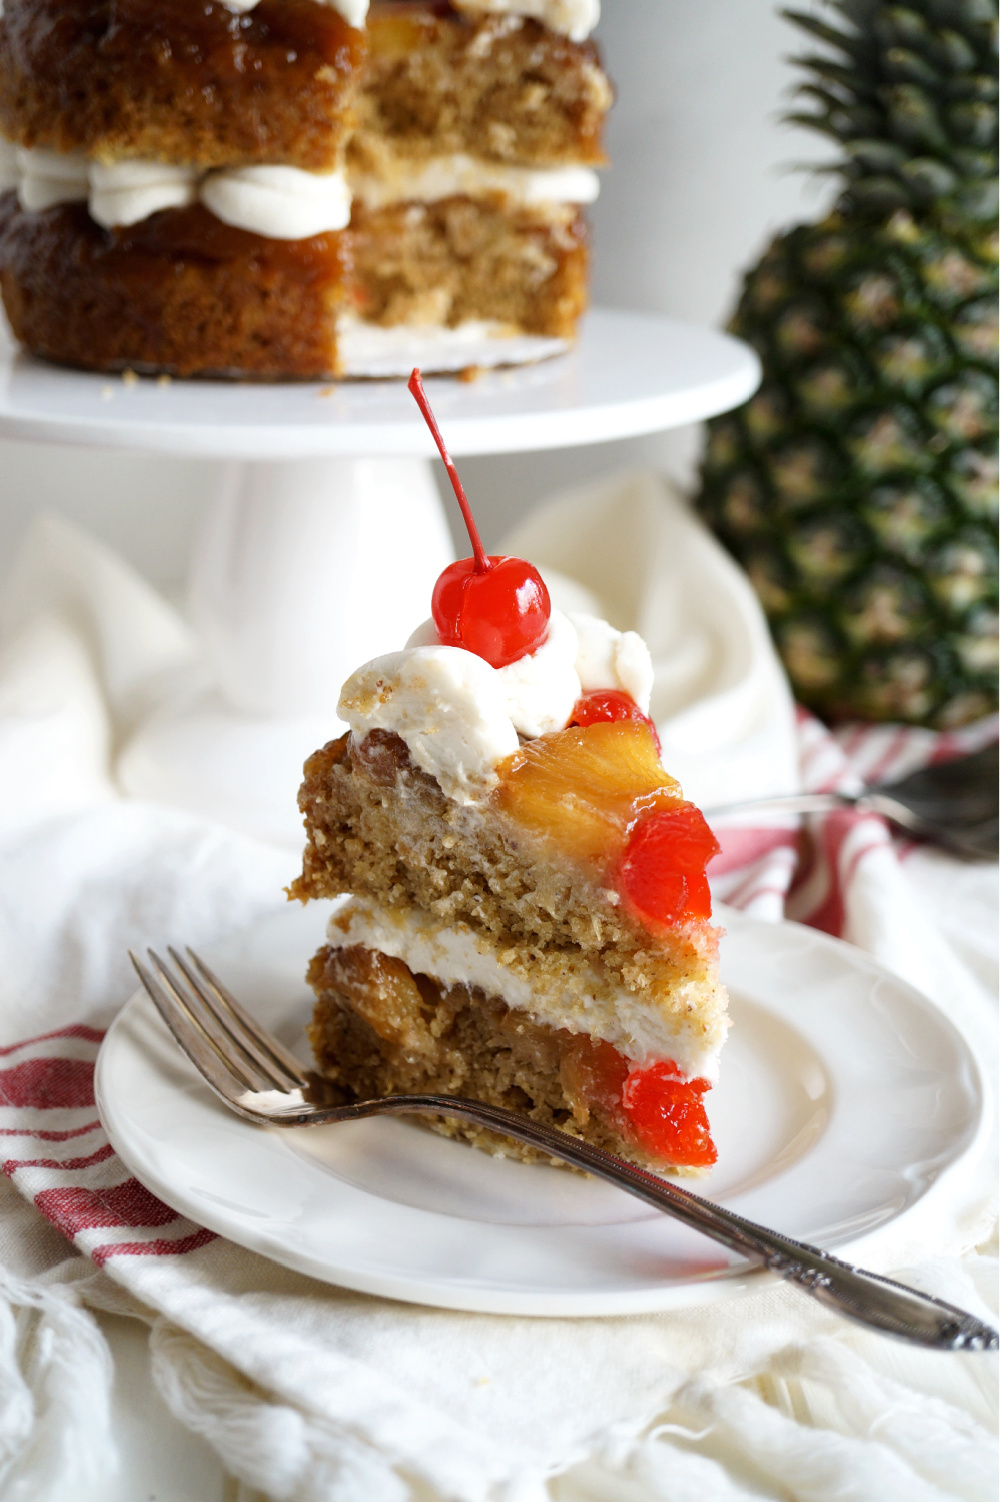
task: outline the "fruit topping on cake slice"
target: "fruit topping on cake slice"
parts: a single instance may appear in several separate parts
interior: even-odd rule
[[[418,1091],[463,1096],[509,1107],[659,1171],[699,1173],[716,1161],[705,1105],[728,1024],[705,868],[719,847],[705,821],[663,766],[648,706],[653,670],[642,640],[592,617],[554,611],[543,582],[528,562],[485,555],[455,474],[452,478],[473,542],[473,557],[447,569],[434,593],[433,615],[402,650],[364,665],[344,685],[339,712],[351,729],[308,759],[300,799],[308,837],[303,870],[291,893],[301,899],[350,895],[336,910],[308,976],[318,999],[310,1035],[319,1070],[338,1101]],[[436,1129],[494,1150],[531,1158],[532,1152],[469,1124],[441,1117]]]

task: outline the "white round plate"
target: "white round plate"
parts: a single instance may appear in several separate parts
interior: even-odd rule
[[[0,435],[206,457],[299,458],[335,455],[435,456],[433,441],[403,381],[350,381],[336,384],[131,380],[62,368],[17,352],[0,353]],[[725,334],[649,314],[596,309],[587,314],[579,341],[570,353],[533,365],[487,373],[471,384],[449,378],[427,379],[427,389],[453,455],[464,455],[548,449],[629,437],[691,423],[737,406],[750,396],[759,382],[759,363],[749,347]]]
[[[118,1015],[103,1044],[95,1077],[99,1115],[116,1150],[137,1177],[176,1210],[236,1242],[319,1279],[369,1293],[448,1308],[523,1315],[582,1316],[657,1311],[728,1294],[751,1277],[725,1250],[607,1184],[552,1168],[495,1158],[400,1120],[381,1119],[309,1129],[262,1129],[246,1123],[222,1106],[182,1055],[142,992]],[[726,911],[722,969],[732,995],[733,1030],[723,1056],[722,1080],[707,1098],[720,1163],[695,1189],[761,1223],[830,1248],[856,1244],[920,1204],[926,1210],[961,1161],[977,1153],[988,1125],[984,1085],[968,1047],[937,1007],[859,951],[795,924],[768,925]],[[205,955],[267,1026],[307,1058],[302,1029],[311,1007],[301,976],[327,915],[317,906],[292,911]]]

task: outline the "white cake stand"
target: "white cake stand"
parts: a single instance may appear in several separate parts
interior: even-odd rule
[[[14,353],[0,357],[0,436],[228,460],[217,495],[208,510],[191,569],[190,606],[208,658],[205,677],[145,724],[123,753],[118,775],[131,793],[172,801],[272,839],[295,840],[300,833],[288,798],[305,754],[336,731],[335,709],[341,683],[359,662],[402,645],[413,626],[428,615],[432,582],[454,552],[431,467],[432,440],[403,381],[353,382],[333,385],[184,382],[103,376],[63,369]],[[455,456],[549,449],[630,437],[689,424],[740,405],[759,383],[759,364],[749,348],[726,335],[646,314],[593,309],[572,352],[533,366],[490,372],[469,383],[446,377],[425,382],[449,448]]]

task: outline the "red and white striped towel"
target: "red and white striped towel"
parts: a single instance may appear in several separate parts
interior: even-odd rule
[[[0,1135],[3,1139],[3,1172],[46,1218],[100,1268],[115,1256],[178,1255],[206,1244],[214,1235],[178,1216],[128,1173],[110,1145],[95,1111],[93,1074],[103,1032],[78,1024],[0,1050]]]

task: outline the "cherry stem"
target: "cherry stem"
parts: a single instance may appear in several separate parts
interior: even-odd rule
[[[423,387],[419,368],[414,368],[408,383],[408,389],[417,403],[434,439],[448,474],[472,544],[475,563],[475,573],[487,573],[493,566],[485,553],[469,503],[455,466],[447,449]]]

